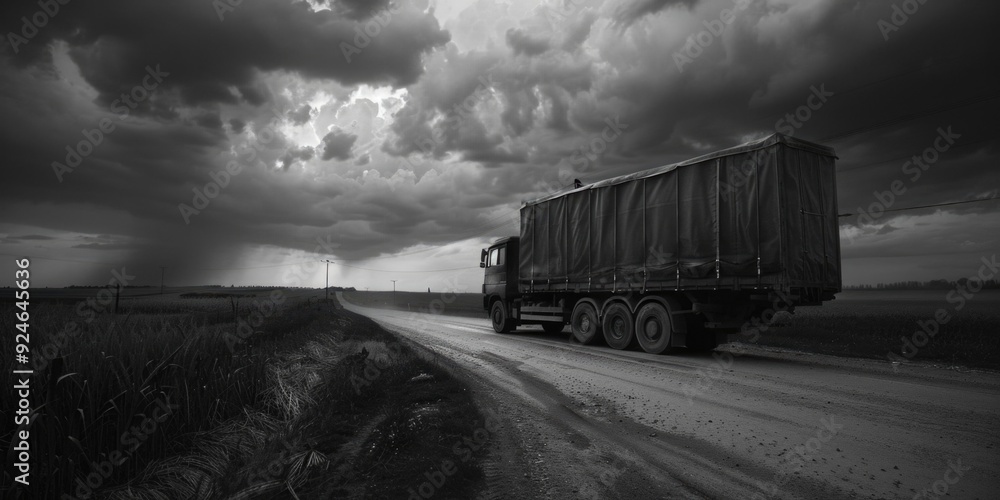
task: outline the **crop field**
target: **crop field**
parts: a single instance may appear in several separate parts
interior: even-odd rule
[[[421,482],[426,463],[451,452],[451,442],[474,431],[478,412],[464,387],[446,371],[370,321],[346,311],[314,289],[267,289],[235,290],[173,290],[165,295],[123,294],[117,308],[96,298],[97,288],[39,292],[31,302],[32,394],[35,403],[31,425],[32,478],[31,490],[37,498],[264,498],[396,496]],[[479,471],[474,461],[448,482],[449,495],[463,496],[477,484]],[[17,435],[5,416],[0,449],[12,450]],[[8,391],[3,394],[4,413],[16,406]],[[5,359],[15,358],[8,342],[0,350]],[[16,384],[9,370],[5,370],[5,383]]]
[[[790,322],[782,326],[774,326],[763,332],[757,344],[784,347],[827,354],[883,359],[904,360],[916,360],[967,367],[1000,369],[1000,290],[984,290],[967,299],[959,300],[960,294],[949,295],[948,290],[921,290],[917,291],[846,291],[838,294],[837,299],[818,307],[802,307],[797,310]],[[937,314],[947,314],[946,321],[936,321]]]
[[[485,318],[486,314],[482,305],[482,294],[472,293],[403,292],[379,291],[373,292],[363,291],[348,291],[343,294],[347,301],[361,306],[388,309],[460,316],[481,317]]]

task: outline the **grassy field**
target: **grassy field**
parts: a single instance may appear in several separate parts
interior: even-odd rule
[[[895,353],[896,359],[909,359],[981,368],[1000,369],[1000,290],[984,290],[965,301],[960,310],[955,310],[958,304],[954,298],[949,303],[947,290],[895,291],[844,291],[837,298],[819,307],[802,307],[790,318],[766,329],[754,344],[842,356],[852,356],[889,360],[889,353]],[[346,292],[345,299],[363,306],[428,312],[432,308],[442,314],[478,317],[486,317],[481,305],[481,294],[459,294],[445,297],[434,293],[397,292],[394,308],[392,292]],[[925,338],[918,322],[926,323],[929,331],[934,331],[933,320],[938,309],[944,309],[951,318],[945,323],[937,325],[937,333]],[[731,339],[738,342],[747,342],[741,335],[732,335]],[[448,298],[450,302],[445,304],[441,298]],[[906,338],[913,347],[903,343]]]
[[[892,352],[892,359],[909,359],[969,367],[1000,369],[1000,290],[984,290],[966,300],[959,310],[957,299],[948,300],[948,291],[847,291],[837,295],[837,299],[821,306],[799,308],[787,326],[772,327],[763,332],[757,344],[775,346],[828,354],[889,360]],[[948,315],[947,322],[940,323],[933,320],[940,309]]]
[[[237,293],[221,288],[182,298],[184,290],[154,297],[123,294],[116,313],[96,299],[95,289],[74,289],[31,301],[31,337],[33,374],[31,378],[31,486],[27,491],[35,498],[169,498],[407,497],[409,488],[420,488],[427,480],[424,473],[448,459],[456,460],[452,445],[485,425],[466,388],[443,368],[365,318],[340,309],[315,290],[250,290]],[[482,480],[477,456],[461,463],[443,487],[448,497],[471,497]],[[10,455],[18,442],[10,415],[5,415],[0,447]],[[3,498],[19,498],[26,490],[15,487],[8,468],[0,491]],[[13,341],[0,345],[0,357],[14,359]],[[2,391],[3,409],[17,407],[11,391]],[[5,382],[13,386],[12,374],[5,369]]]

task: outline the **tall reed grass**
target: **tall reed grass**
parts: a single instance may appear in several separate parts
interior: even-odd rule
[[[242,343],[226,342],[226,335],[232,333],[236,318],[249,310],[233,301],[214,299],[208,301],[134,302],[121,308],[117,314],[101,313],[88,322],[73,304],[32,302],[31,341],[35,372],[31,378],[31,399],[34,413],[31,425],[32,488],[36,498],[83,497],[133,478],[150,463],[189,447],[191,438],[255,407],[279,413],[277,406],[265,404],[269,386],[268,359],[278,350],[277,346],[290,341],[284,334],[295,330],[295,319],[281,313],[270,316],[259,329],[258,334]],[[12,427],[13,415],[5,415],[0,447],[10,453],[16,429]],[[13,342],[0,343],[0,355],[5,361],[14,359]],[[4,413],[15,405],[10,389],[2,392]],[[15,383],[9,370],[4,370],[8,388]],[[13,331],[13,325],[4,324],[4,331]]]

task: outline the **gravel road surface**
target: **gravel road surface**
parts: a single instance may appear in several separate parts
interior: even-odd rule
[[[495,334],[485,316],[480,319],[362,308],[340,299],[348,309],[367,316],[428,350],[470,382],[484,411],[495,414],[503,426],[486,451],[487,498],[981,498],[997,498],[1000,487],[1000,374],[922,365],[892,365],[887,362],[833,357],[730,345],[709,353],[651,354],[570,343],[567,333],[549,336],[536,327],[523,327],[513,334]]]

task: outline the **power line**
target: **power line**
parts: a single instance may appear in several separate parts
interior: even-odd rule
[[[1000,199],[1000,197],[993,197],[989,198],[979,199],[932,204],[908,207],[882,210],[884,212],[893,212],[913,210],[927,208],[975,203],[990,201]],[[837,215],[840,218],[852,216],[858,214],[850,213]]]

